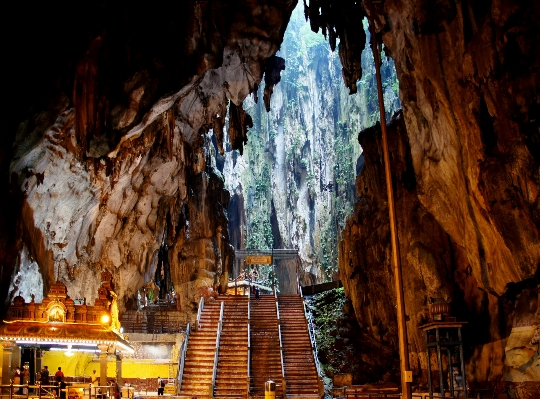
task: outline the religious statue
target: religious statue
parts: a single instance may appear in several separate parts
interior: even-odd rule
[[[119,332],[120,330],[120,324],[118,315],[117,294],[115,294],[115,292],[111,290],[110,293],[112,299],[110,307],[111,317],[111,328],[115,331]]]
[[[58,303],[54,303],[49,307],[48,316],[48,321],[53,322],[64,322],[64,318],[65,314],[63,307]]]

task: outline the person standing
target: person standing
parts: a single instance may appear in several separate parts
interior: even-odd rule
[[[64,374],[61,369],[61,367],[58,367],[58,369],[56,373],[55,372],[55,377],[56,381],[60,382],[61,381],[64,379]]]
[[[30,382],[30,378],[29,365],[27,364],[25,364],[23,368],[22,375],[22,384],[27,385],[27,387]],[[29,388],[25,387],[23,389],[23,394],[27,394],[28,393],[28,389]]]
[[[21,374],[20,367],[16,367],[14,374],[13,383],[13,385],[20,385],[21,383]],[[20,395],[21,393],[22,395],[22,388],[18,388],[16,392]]]
[[[48,366],[44,366],[44,368],[41,372],[40,375],[40,379],[41,385],[49,385],[49,373]]]
[[[164,379],[161,379],[158,375],[158,395],[163,395],[164,393],[164,388],[166,384]]]
[[[55,374],[55,381],[54,385],[57,386],[56,391],[56,396],[60,398],[62,386],[61,388],[61,386],[63,381],[64,375],[65,374],[61,371],[61,367],[58,367],[58,369],[56,373]]]
[[[96,370],[93,370],[93,373],[91,377],[92,393],[94,397],[97,393],[97,389],[96,387],[100,384],[98,383],[99,377],[96,372]]]
[[[118,399],[120,396],[119,386],[114,378],[110,380],[111,391],[112,391],[110,396],[116,398],[114,399]]]

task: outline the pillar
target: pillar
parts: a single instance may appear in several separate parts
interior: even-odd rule
[[[2,384],[6,385],[10,383],[11,371],[11,366],[13,346],[12,342],[6,342],[2,344]]]
[[[35,351],[35,379],[37,379],[37,373],[41,373],[41,371],[43,367],[42,360],[43,356],[43,352],[40,348],[36,348]],[[37,380],[33,383],[36,383],[37,385]]]
[[[11,364],[11,368],[13,371],[17,367],[21,367],[21,371],[22,370],[21,357],[21,351],[20,347],[16,344],[12,343]]]
[[[123,384],[122,379],[122,355],[119,351],[116,356],[116,377],[117,383],[119,386],[120,388]]]
[[[99,385],[102,386],[107,386],[107,363],[108,345],[104,344],[100,344],[102,345],[98,345],[98,349],[100,349],[100,353],[99,357],[100,361],[100,380]]]

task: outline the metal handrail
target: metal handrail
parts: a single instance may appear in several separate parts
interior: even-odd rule
[[[10,384],[0,384],[0,398],[19,399],[40,398],[59,398],[56,392],[59,388],[67,393],[72,386],[67,385],[63,388],[57,385],[42,385],[38,380],[38,384],[13,384],[11,380]],[[89,383],[76,383],[78,386],[74,389],[83,389],[83,395],[89,399],[95,399],[97,390],[100,390],[110,396],[112,395],[110,391],[114,388],[110,385],[100,386],[93,386]],[[14,391],[25,387],[27,393],[21,394],[16,394]],[[8,389],[9,393],[3,393]],[[30,394],[30,390],[36,391]],[[41,392],[43,391],[47,392],[44,394]],[[81,385],[88,385],[86,386],[79,386]]]
[[[282,375],[282,392],[285,397],[286,397],[286,381],[284,367],[283,355],[283,351],[281,349],[280,352],[281,357]]]
[[[251,357],[250,352],[251,348],[249,346],[249,333],[250,329],[249,328],[249,323],[248,325],[248,340],[247,359],[247,396],[249,399],[250,385],[250,377],[251,379],[250,370],[250,363]]]
[[[339,392],[339,396],[345,399],[402,399],[402,393],[397,390],[400,389],[396,386],[396,391],[390,392],[385,392],[374,387],[370,387],[369,391],[364,391],[365,386],[363,385],[352,386],[348,386],[341,388],[333,388],[332,390],[334,395]],[[427,394],[413,394],[412,397],[418,399],[428,399],[430,394],[426,393]],[[440,399],[444,398],[441,395]]]
[[[220,311],[220,316],[219,323],[222,323],[223,322],[224,306],[224,301],[221,302]]]
[[[315,332],[313,331],[312,324],[312,319],[311,315],[308,315],[308,313],[306,309],[306,305],[304,300],[303,305],[305,317],[306,318],[308,331],[310,338],[314,359],[318,375],[321,376],[321,372],[320,367],[318,356],[318,350],[315,337]]]
[[[301,289],[299,276],[300,262],[299,256],[297,254],[296,263],[296,276],[297,290],[297,294],[300,294],[301,297],[303,297],[302,289]]]
[[[213,374],[212,376],[211,391],[213,393],[215,386],[216,375],[217,373],[218,358],[220,342],[220,339],[222,328],[224,309],[224,301],[221,301],[220,311],[220,315],[218,325],[216,337],[216,342],[214,359]]]
[[[200,328],[200,320],[203,308],[204,308],[204,298],[202,295],[199,302],[197,318],[196,330],[197,332]]]
[[[250,384],[249,384],[251,377],[251,298],[250,300],[251,295],[252,294],[248,295],[248,345],[247,350],[248,354],[247,369],[247,388],[246,392],[248,397],[250,396],[249,393]]]
[[[179,369],[178,374],[179,372],[178,378],[179,390],[181,389],[183,378],[184,367],[185,363],[185,359],[187,352],[188,343],[189,337],[191,330],[191,326],[189,322],[186,329],[186,336],[182,344],[181,349],[181,355]]]
[[[281,365],[283,384],[283,389],[284,395],[286,391],[285,389],[286,385],[285,374],[284,366],[283,347],[281,329],[280,317],[279,310],[279,305],[276,296],[276,311],[278,323],[278,335],[280,346],[280,351]]]
[[[282,377],[285,378],[284,364],[283,355],[283,350],[281,349],[280,348],[281,363]]]

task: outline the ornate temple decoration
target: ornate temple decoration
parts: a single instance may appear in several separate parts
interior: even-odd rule
[[[52,284],[48,294],[42,303],[35,303],[34,298],[27,304],[22,296],[15,296],[6,318],[0,326],[0,341],[14,341],[20,343],[71,345],[81,344],[98,346],[103,344],[115,347],[117,350],[132,352],[133,348],[127,340],[120,332],[120,324],[118,319],[117,296],[113,290],[112,274],[105,269],[101,274],[101,284],[98,290],[98,297],[93,306],[86,305],[86,299],[76,302],[68,296],[66,286],[60,282]]]

